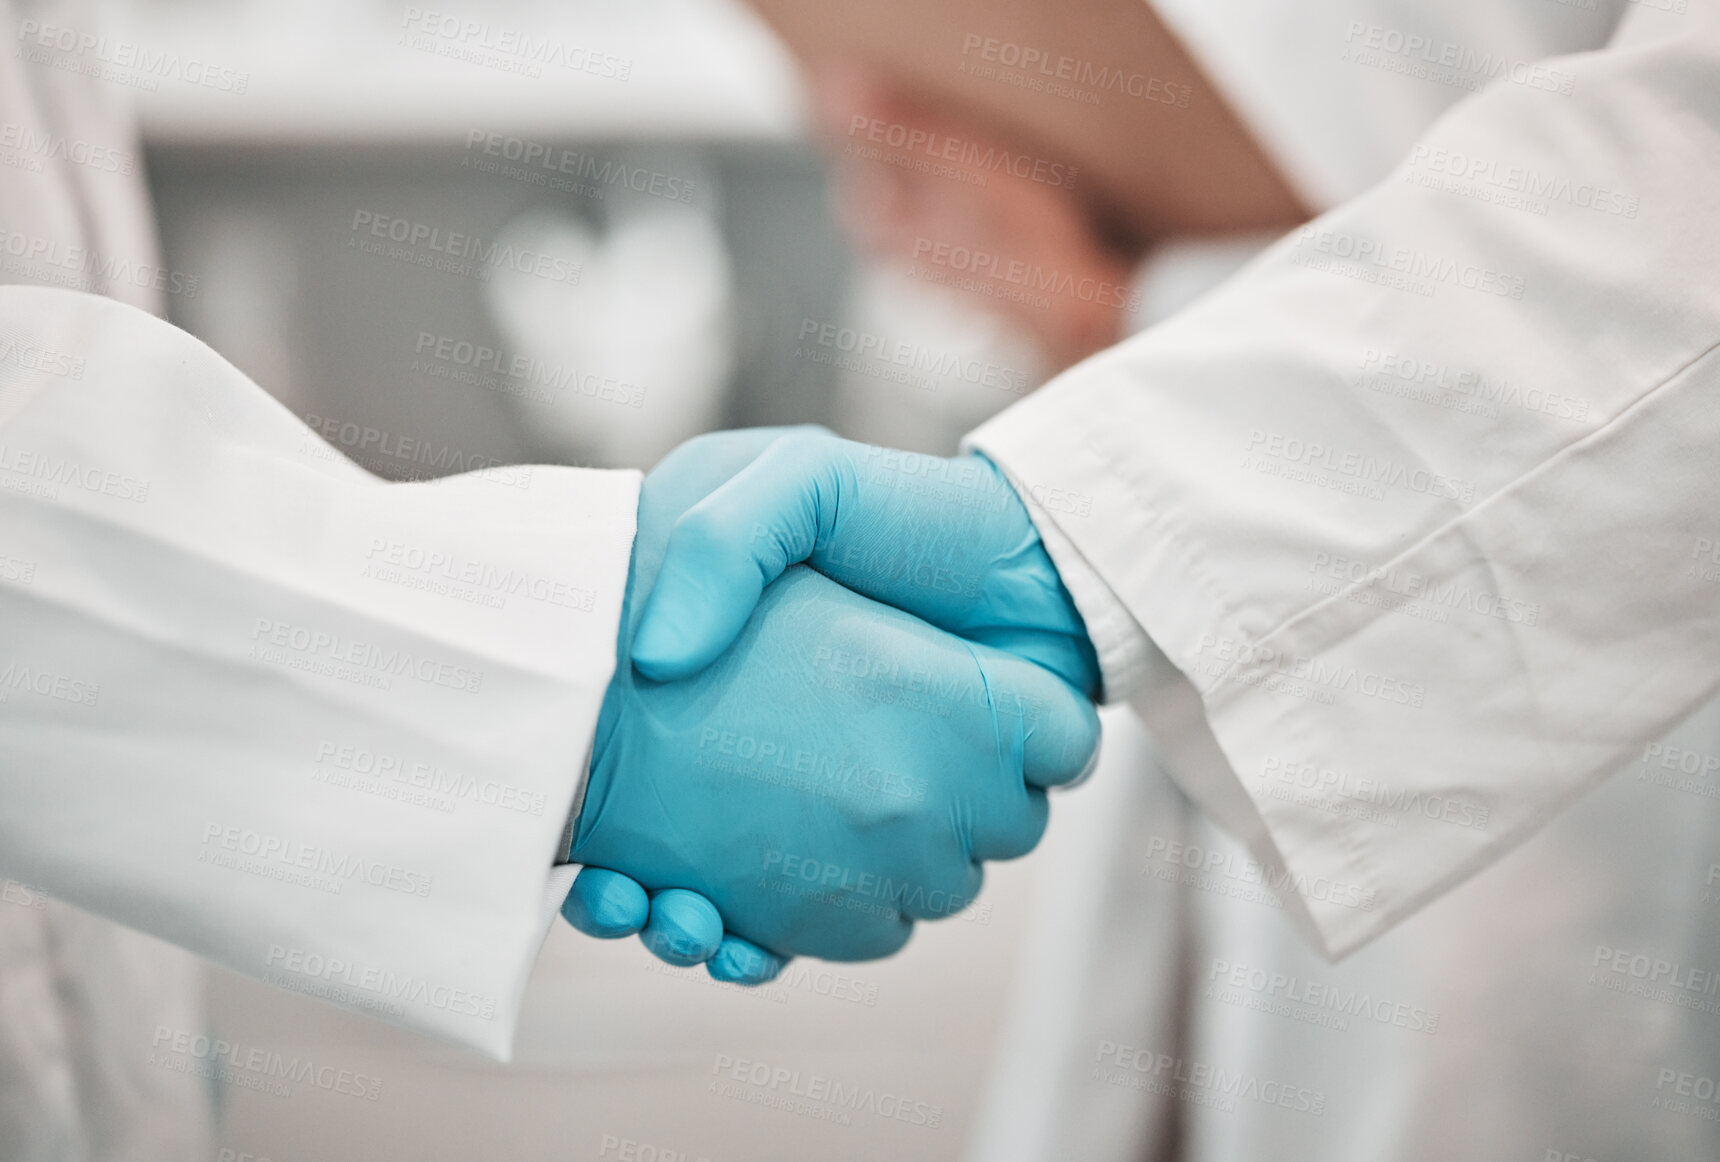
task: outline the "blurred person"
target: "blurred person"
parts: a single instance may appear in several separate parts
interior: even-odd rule
[[[954,915],[978,892],[983,861],[1028,851],[1046,825],[1045,788],[1076,777],[1096,744],[1091,704],[1047,666],[970,645],[804,571],[772,589],[773,614],[717,668],[673,686],[634,680],[626,635],[675,517],[779,438],[777,432],[698,441],[651,473],[519,466],[412,484],[386,484],[352,464],[206,346],[157,318],[162,294],[192,290],[156,256],[134,130],[83,54],[101,55],[98,28],[78,6],[43,2],[0,9],[18,45],[0,64],[5,114],[1,217],[0,372],[0,601],[6,608],[0,675],[0,860],[7,874],[0,916],[0,1148],[7,1160],[182,1159],[212,1152],[216,1085],[244,1066],[205,1024],[197,963],[161,939],[273,984],[507,1058],[528,973],[555,912],[594,936],[640,935],[659,958],[741,984],[768,981],[794,952],[855,960],[899,949],[918,921]],[[818,658],[882,643],[969,700],[942,719],[878,707],[866,689],[815,681]],[[783,853],[865,868],[897,889],[825,883],[817,894],[776,890],[768,874]],[[1065,599],[1042,632],[1076,686],[1097,680],[1077,614]],[[767,739],[791,776],[737,762],[735,740]]]
[[[754,4],[804,59],[818,124],[829,148],[841,216],[862,248],[929,286],[960,282],[961,297],[992,309],[1035,337],[1056,369],[1113,344],[1131,329],[1139,302],[1130,283],[1135,267],[1165,239],[1279,231],[1309,217],[1307,197],[1263,148],[1252,128],[1148,6],[1129,0],[1094,0],[1068,9],[1026,4],[1005,12],[961,2],[917,7],[806,6],[784,0]],[[1141,91],[1120,101],[1087,104],[1093,93],[1052,94],[1022,85],[1036,70],[1003,81],[998,56],[1025,53],[1053,80],[1094,64]]]
[[[1513,5],[1461,10],[1385,0],[1266,7],[1165,3],[1157,61],[1188,51],[1298,201],[1323,213],[1196,305],[1062,377],[969,438],[1022,494],[1095,636],[1109,700],[1136,703],[1151,735],[1111,726],[1101,780],[1132,777],[1062,850],[1044,896],[972,1158],[1606,1158],[1714,1156],[1716,931],[1708,920],[1717,846],[1713,562],[1716,220],[1701,201],[1719,151],[1720,35],[1712,5]],[[1007,261],[1085,275],[1163,241],[1268,226],[1203,177],[1199,147],[1173,132],[1125,136],[1110,116],[969,66],[975,57],[1089,65],[1162,76],[1160,65],[1121,55],[1156,19],[1082,36],[1124,8],[828,7],[758,4],[808,62],[861,237],[904,263],[936,245],[987,255],[988,276],[956,287],[995,299]],[[637,642],[646,669],[666,678],[698,666],[779,562],[804,559],[838,579],[956,630],[973,614],[854,570],[855,551],[885,540],[957,576],[1002,577],[999,555],[942,499],[873,488],[866,466],[889,462],[940,482],[977,466],[826,442],[774,455],[695,508],[688,518],[764,529],[724,568],[697,554],[706,589],[656,590],[679,644]],[[1154,171],[1132,216],[1126,190],[1019,189],[910,165],[913,145],[959,139],[1105,174]],[[1107,342],[1097,314],[1003,302],[996,304],[1066,362]],[[1161,293],[1199,241],[1145,267],[1145,297]],[[873,126],[896,155],[855,153]],[[1007,601],[992,601],[991,633],[1008,627]],[[1117,247],[1119,220],[1143,224]]]

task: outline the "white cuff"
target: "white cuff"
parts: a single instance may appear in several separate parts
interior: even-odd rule
[[[1102,681],[1101,705],[1127,701],[1141,689],[1168,679],[1163,668],[1175,669],[1100,575],[1092,568],[1073,541],[1065,535],[1048,512],[1023,494],[1025,503],[1046,548],[1085,623],[1100,664]]]

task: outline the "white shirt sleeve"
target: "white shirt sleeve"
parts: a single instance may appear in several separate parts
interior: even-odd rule
[[[387,484],[347,461],[213,351],[165,322],[112,300],[57,289],[0,287],[0,861],[5,873],[263,980],[506,1057],[528,974],[570,874],[560,847],[612,669],[636,509],[639,474],[552,467],[503,467],[427,483]]]
[[[1670,18],[1630,20],[1606,50],[1526,66],[1449,111],[1384,182],[1282,240],[1223,289],[1167,323],[1080,365],[975,433],[971,442],[1003,465],[1065,541],[1053,549],[1090,621],[1115,628],[1120,603],[1176,670],[1170,684],[1119,636],[1099,643],[1111,697],[1135,696],[1177,723],[1160,736],[1191,795],[1255,847],[1287,902],[1334,956],[1353,949],[1493,860],[1713,694],[1720,682],[1720,221],[1720,35],[1712,4]]]

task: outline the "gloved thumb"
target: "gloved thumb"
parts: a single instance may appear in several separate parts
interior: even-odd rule
[[[766,573],[743,547],[724,544],[701,528],[689,534],[678,523],[642,616],[632,646],[632,663],[641,674],[656,681],[672,681],[698,673],[724,652],[750,618],[766,583]]]
[[[765,587],[791,566],[810,557],[840,506],[844,491],[853,496],[852,466],[846,457],[830,454],[828,437],[788,437],[771,446],[752,463],[681,516],[672,529],[662,564],[638,625],[631,652],[633,664],[644,676],[661,682],[683,678],[703,670],[727,649],[748,621]]]

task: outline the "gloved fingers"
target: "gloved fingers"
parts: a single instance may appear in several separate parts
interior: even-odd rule
[[[972,844],[972,856],[977,861],[1009,860],[1023,857],[1035,848],[1045,832],[1049,817],[1049,804],[1046,792],[1038,787],[1024,785],[1014,788],[1000,788],[996,804],[983,807],[977,811]]]
[[[650,901],[650,918],[641,937],[647,948],[660,959],[672,965],[684,967],[706,962],[717,953],[723,941],[723,922],[717,910],[703,895],[682,889],[668,889],[657,893]]]
[[[810,556],[845,495],[853,497],[853,466],[836,438],[810,433],[785,436],[680,517],[671,531],[665,556],[632,642],[632,662],[641,674],[660,682],[696,674],[725,651],[748,621],[764,588],[788,567]]]
[[[982,646],[974,646],[993,707],[998,738],[1018,741],[1023,778],[1028,785],[1047,787],[1073,783],[1087,771],[1097,752],[1100,726],[1094,704],[1061,679],[1032,662]]]
[[[632,935],[644,928],[649,918],[650,900],[644,888],[628,876],[601,868],[585,867],[580,871],[561,908],[562,914],[569,924],[586,935],[601,939],[614,939]]]
[[[1096,652],[1083,626],[1069,633],[1056,633],[1035,627],[988,627],[972,630],[952,630],[960,635],[1003,652],[1015,654],[1045,668],[1091,699],[1097,699],[1100,693],[1101,674]]]
[[[775,979],[787,964],[789,958],[778,956],[747,940],[726,934],[717,952],[706,964],[710,976],[716,980],[750,987],[766,984]]]

